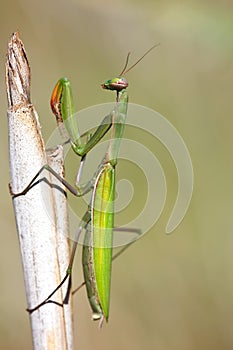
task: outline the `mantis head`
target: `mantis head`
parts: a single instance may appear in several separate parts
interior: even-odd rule
[[[118,92],[128,87],[128,81],[124,78],[120,76],[106,81],[105,83],[101,84],[101,86],[103,89],[112,90],[118,91]]]

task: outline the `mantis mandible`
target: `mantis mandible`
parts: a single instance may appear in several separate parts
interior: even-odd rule
[[[79,236],[84,229],[86,232],[83,248],[82,260],[84,277],[89,301],[93,314],[92,316],[93,320],[100,320],[100,325],[102,325],[104,319],[108,322],[109,314],[111,273],[111,269],[113,257],[112,253],[114,222],[115,169],[117,162],[120,145],[123,134],[127,112],[128,98],[127,90],[128,82],[123,76],[137,64],[153,49],[159,45],[158,43],[151,48],[138,60],[129,68],[127,68],[130,53],[128,54],[124,68],[118,77],[109,80],[100,86],[104,89],[116,91],[116,103],[114,108],[103,120],[92,136],[88,135],[87,143],[81,143],[82,137],[80,136],[74,115],[74,107],[72,92],[69,80],[66,78],[61,78],[57,83],[53,91],[51,99],[51,108],[56,117],[58,124],[64,123],[72,149],[77,155],[81,157],[81,162],[76,181],[76,187],[72,186],[63,178],[54,171],[49,165],[45,164],[38,172],[25,189],[21,192],[16,194],[12,193],[13,198],[26,194],[43,170],[47,170],[54,176],[73,194],[78,197],[82,196],[88,192],[92,191],[91,201],[85,214],[82,219],[76,234],[71,253],[69,264],[65,276],[61,282],[56,288],[45,300],[35,307],[27,310],[31,313],[38,309],[43,305],[52,301],[50,299],[56,291],[60,288],[67,278],[71,276],[73,263]],[[87,153],[97,144],[111,128],[110,141],[105,155],[92,179],[84,184],[80,184],[80,179]]]

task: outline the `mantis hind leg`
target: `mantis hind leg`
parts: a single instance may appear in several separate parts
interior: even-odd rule
[[[63,306],[63,304],[67,304],[69,300],[69,296],[71,287],[71,282],[72,268],[75,254],[78,243],[78,240],[81,233],[83,229],[87,229],[87,227],[89,223],[91,218],[89,208],[88,209],[84,215],[75,236],[75,241],[74,241],[72,249],[69,263],[65,276],[59,284],[50,294],[50,295],[39,304],[33,308],[27,310],[30,314],[35,311],[39,309],[42,306],[48,303],[53,303],[58,305],[59,306]],[[63,303],[59,303],[55,301],[51,300],[51,298],[62,286],[67,279],[69,277],[69,281],[66,295],[63,301]]]

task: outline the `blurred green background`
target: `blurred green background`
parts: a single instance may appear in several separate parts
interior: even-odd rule
[[[127,76],[130,82],[130,101],[155,109],[167,118],[181,134],[190,152],[194,169],[195,181],[192,202],[183,221],[171,236],[164,235],[165,227],[175,200],[177,189],[177,176],[175,167],[169,154],[159,142],[153,144],[145,137],[144,142],[157,156],[163,167],[168,185],[168,194],[165,209],[154,228],[114,263],[113,273],[110,322],[100,332],[96,323],[91,322],[89,307],[84,289],[74,298],[75,341],[77,349],[125,349],[192,350],[200,349],[223,350],[233,349],[233,200],[233,164],[232,160],[233,138],[232,98],[233,78],[233,3],[227,0],[217,1],[122,1],[54,0],[46,1],[15,0],[1,3],[0,80],[1,136],[0,141],[2,171],[1,175],[1,203],[0,218],[1,228],[0,261],[1,283],[0,314],[0,348],[6,350],[21,348],[25,350],[32,348],[29,319],[25,310],[26,304],[18,242],[11,200],[8,190],[9,177],[6,102],[4,79],[4,67],[7,44],[12,32],[19,30],[27,51],[32,71],[32,100],[39,112],[44,138],[48,138],[54,127],[54,122],[49,107],[50,93],[58,77],[66,75],[72,80],[77,108],[81,109],[95,104],[113,101],[113,95],[102,91],[99,87],[100,83],[118,73],[122,67],[127,51],[132,51],[132,61],[156,42],[162,42],[161,46]],[[82,281],[80,265],[77,269],[78,281]]]

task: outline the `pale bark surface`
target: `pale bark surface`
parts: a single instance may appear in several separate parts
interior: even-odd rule
[[[27,194],[13,199],[14,208],[21,252],[28,308],[33,308],[49,295],[64,277],[69,258],[68,229],[66,206],[66,198],[62,192],[52,188],[42,180],[39,184],[30,189]],[[63,171],[62,150],[59,146],[47,159],[37,113],[30,99],[30,70],[25,50],[22,42],[19,37],[18,33],[13,33],[8,46],[6,69],[6,78],[8,105],[9,141],[9,147],[11,187],[13,193],[21,192],[45,163],[50,163],[61,175]],[[34,349],[38,350],[47,349],[72,349],[72,327],[71,304],[60,307],[50,302],[32,313],[30,317]],[[56,293],[53,299],[61,303],[64,297],[67,284]],[[50,176],[47,171],[43,171],[41,178],[46,177],[50,182],[55,183],[55,179]]]

